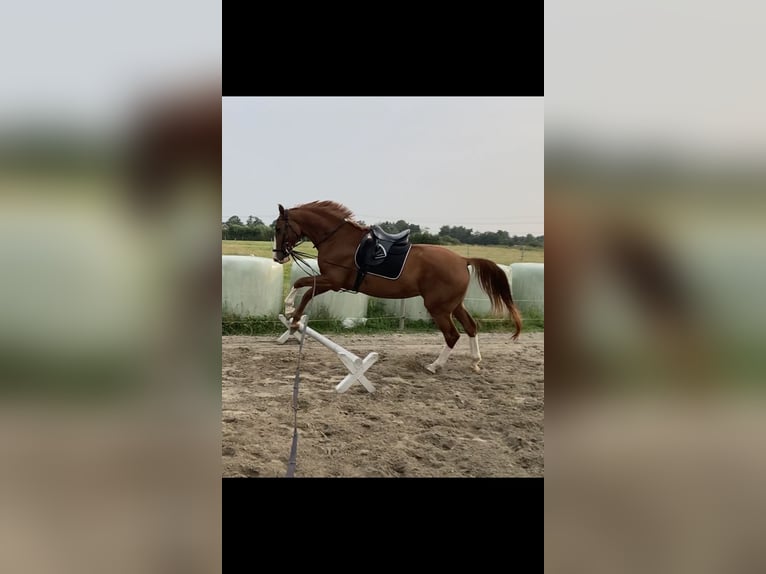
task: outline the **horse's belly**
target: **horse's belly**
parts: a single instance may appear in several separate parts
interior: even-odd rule
[[[403,277],[394,280],[378,277],[368,273],[365,277],[360,288],[360,291],[370,296],[380,298],[389,298],[396,299],[414,297],[420,295],[417,285]]]

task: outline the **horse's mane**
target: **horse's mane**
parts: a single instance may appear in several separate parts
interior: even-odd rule
[[[350,209],[343,205],[337,202],[324,200],[326,201],[316,201],[296,206],[292,209],[320,210],[328,213],[341,219],[348,219],[349,222],[361,228],[365,229],[367,228],[359,223]]]

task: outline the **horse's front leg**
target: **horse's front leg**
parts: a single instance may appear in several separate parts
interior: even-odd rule
[[[307,305],[312,298],[334,288],[331,283],[326,277],[320,275],[315,277],[303,277],[297,280],[285,301],[285,313],[288,317],[292,317],[292,326],[297,327],[300,319]],[[298,289],[309,286],[308,291],[304,294],[297,309],[293,310],[294,299]]]
[[[285,314],[288,318],[293,316],[295,310],[294,303],[295,298],[297,293],[297,288],[293,287],[288,294],[285,300]]]

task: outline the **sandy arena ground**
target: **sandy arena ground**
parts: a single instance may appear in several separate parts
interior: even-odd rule
[[[544,333],[522,333],[518,342],[513,342],[509,333],[479,333],[482,372],[473,372],[467,336],[462,335],[443,372],[432,376],[423,366],[436,358],[444,342],[440,332],[415,334],[333,335],[331,339],[363,358],[374,350],[381,356],[366,374],[377,390],[371,395],[358,383],[342,394],[333,389],[348,373],[336,355],[318,342],[308,339],[303,350],[297,417],[299,432],[296,477],[473,477],[544,476]],[[299,348],[297,340],[278,346],[275,336],[226,336],[222,338],[222,456],[224,477],[278,477],[286,475],[293,431],[292,395]]]

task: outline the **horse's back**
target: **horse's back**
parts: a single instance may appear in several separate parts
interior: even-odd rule
[[[466,267],[466,258],[458,254],[446,247],[438,245],[424,244],[417,244],[412,246],[412,251],[418,253],[420,258],[424,261],[431,262],[436,265],[443,265],[451,267]]]
[[[464,257],[445,247],[436,245],[419,244],[412,246],[411,255],[411,263],[413,267],[412,272],[417,274],[427,281],[438,281],[443,287],[447,284],[467,288],[470,278],[468,271],[467,262]]]

